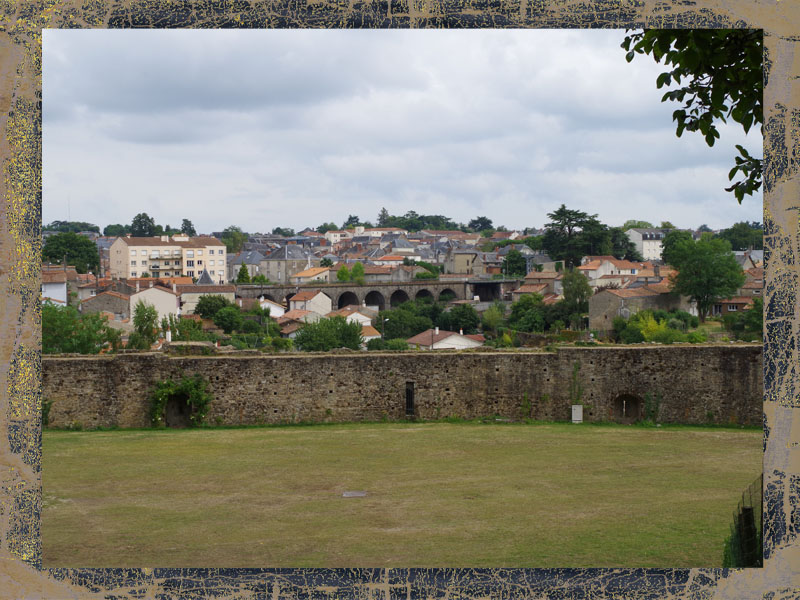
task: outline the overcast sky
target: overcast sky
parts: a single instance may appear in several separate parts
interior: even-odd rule
[[[761,133],[723,125],[715,148],[708,148],[698,133],[676,138],[671,117],[676,103],[661,103],[654,79],[663,68],[647,56],[628,63],[620,46],[624,30],[409,30],[45,30],[43,48],[43,223],[67,219],[104,225],[130,222],[137,213],[146,212],[159,224],[179,227],[183,218],[191,219],[200,234],[236,225],[249,232],[268,232],[278,225],[299,230],[332,221],[340,225],[351,214],[374,223],[382,206],[392,214],[441,214],[465,223],[479,215],[511,228],[541,227],[561,204],[597,215],[610,226],[632,218],[687,227],[725,228],[740,220],[762,221],[762,194],[738,204],[725,190],[737,142],[761,157]]]

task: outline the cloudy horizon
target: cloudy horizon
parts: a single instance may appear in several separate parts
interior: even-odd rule
[[[762,142],[757,127],[746,136],[739,126],[720,125],[721,138],[712,149],[696,133],[677,138],[670,114],[679,106],[662,102],[654,80],[663,67],[644,55],[627,64],[621,47],[624,30],[44,30],[43,51],[43,224],[58,220],[87,221],[101,226],[128,222],[144,211],[161,224],[179,227],[183,218],[191,220],[198,232],[210,233],[234,224],[249,232],[268,232],[279,226],[300,230],[355,215],[375,223],[379,211],[443,215],[463,224],[480,215],[509,228],[542,227],[561,204],[590,213],[611,226],[628,220],[669,221],[679,227],[726,228],[739,221],[762,221],[762,193],[739,203],[725,190],[738,143],[760,157]]]

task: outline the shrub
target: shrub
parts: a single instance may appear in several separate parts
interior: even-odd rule
[[[386,348],[390,350],[408,350],[408,345],[406,341],[397,337],[396,339],[389,340],[386,344]]]
[[[270,343],[271,347],[279,351],[287,351],[293,349],[293,340],[289,338],[276,337],[272,337]]]
[[[621,332],[620,337],[620,341],[625,344],[639,343],[645,341],[645,339],[641,331],[636,326],[632,324],[628,324],[625,329]]]
[[[683,320],[676,318],[671,318],[667,323],[667,327],[671,329],[681,331],[686,331],[687,325]]]
[[[687,341],[693,344],[706,342],[706,336],[704,332],[695,330],[697,331],[692,331],[687,334]]]
[[[247,319],[242,322],[242,326],[238,329],[243,333],[254,334],[262,333],[263,329],[259,323],[251,319]]]
[[[242,326],[243,319],[239,308],[235,306],[229,305],[217,311],[213,318],[214,323],[219,327],[227,334],[231,333],[235,329],[237,329]]]
[[[686,336],[681,332],[675,329],[665,327],[655,333],[648,341],[652,341],[663,344],[673,344],[671,343],[686,341]]]
[[[387,342],[380,338],[373,338],[368,341],[366,346],[368,351],[379,350],[385,350],[387,347]]]

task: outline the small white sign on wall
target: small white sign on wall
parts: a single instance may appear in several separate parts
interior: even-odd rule
[[[577,404],[579,405],[572,405],[572,423],[583,423],[583,405]]]

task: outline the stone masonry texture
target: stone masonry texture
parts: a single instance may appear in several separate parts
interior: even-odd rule
[[[206,423],[235,425],[298,422],[334,422],[400,420],[406,418],[407,388],[413,388],[413,416],[418,419],[499,417],[509,419],[570,420],[574,392],[570,392],[573,378],[580,386],[586,421],[614,421],[614,405],[621,397],[638,399],[643,406],[646,395],[660,399],[657,420],[664,423],[758,425],[762,420],[763,379],[761,346],[753,344],[562,348],[554,352],[434,352],[189,356],[177,357],[159,353],[127,354],[93,357],[59,356],[43,358],[43,402],[50,403],[50,425],[56,427],[148,427],[149,393],[158,381],[198,373],[207,380],[213,397]]]

